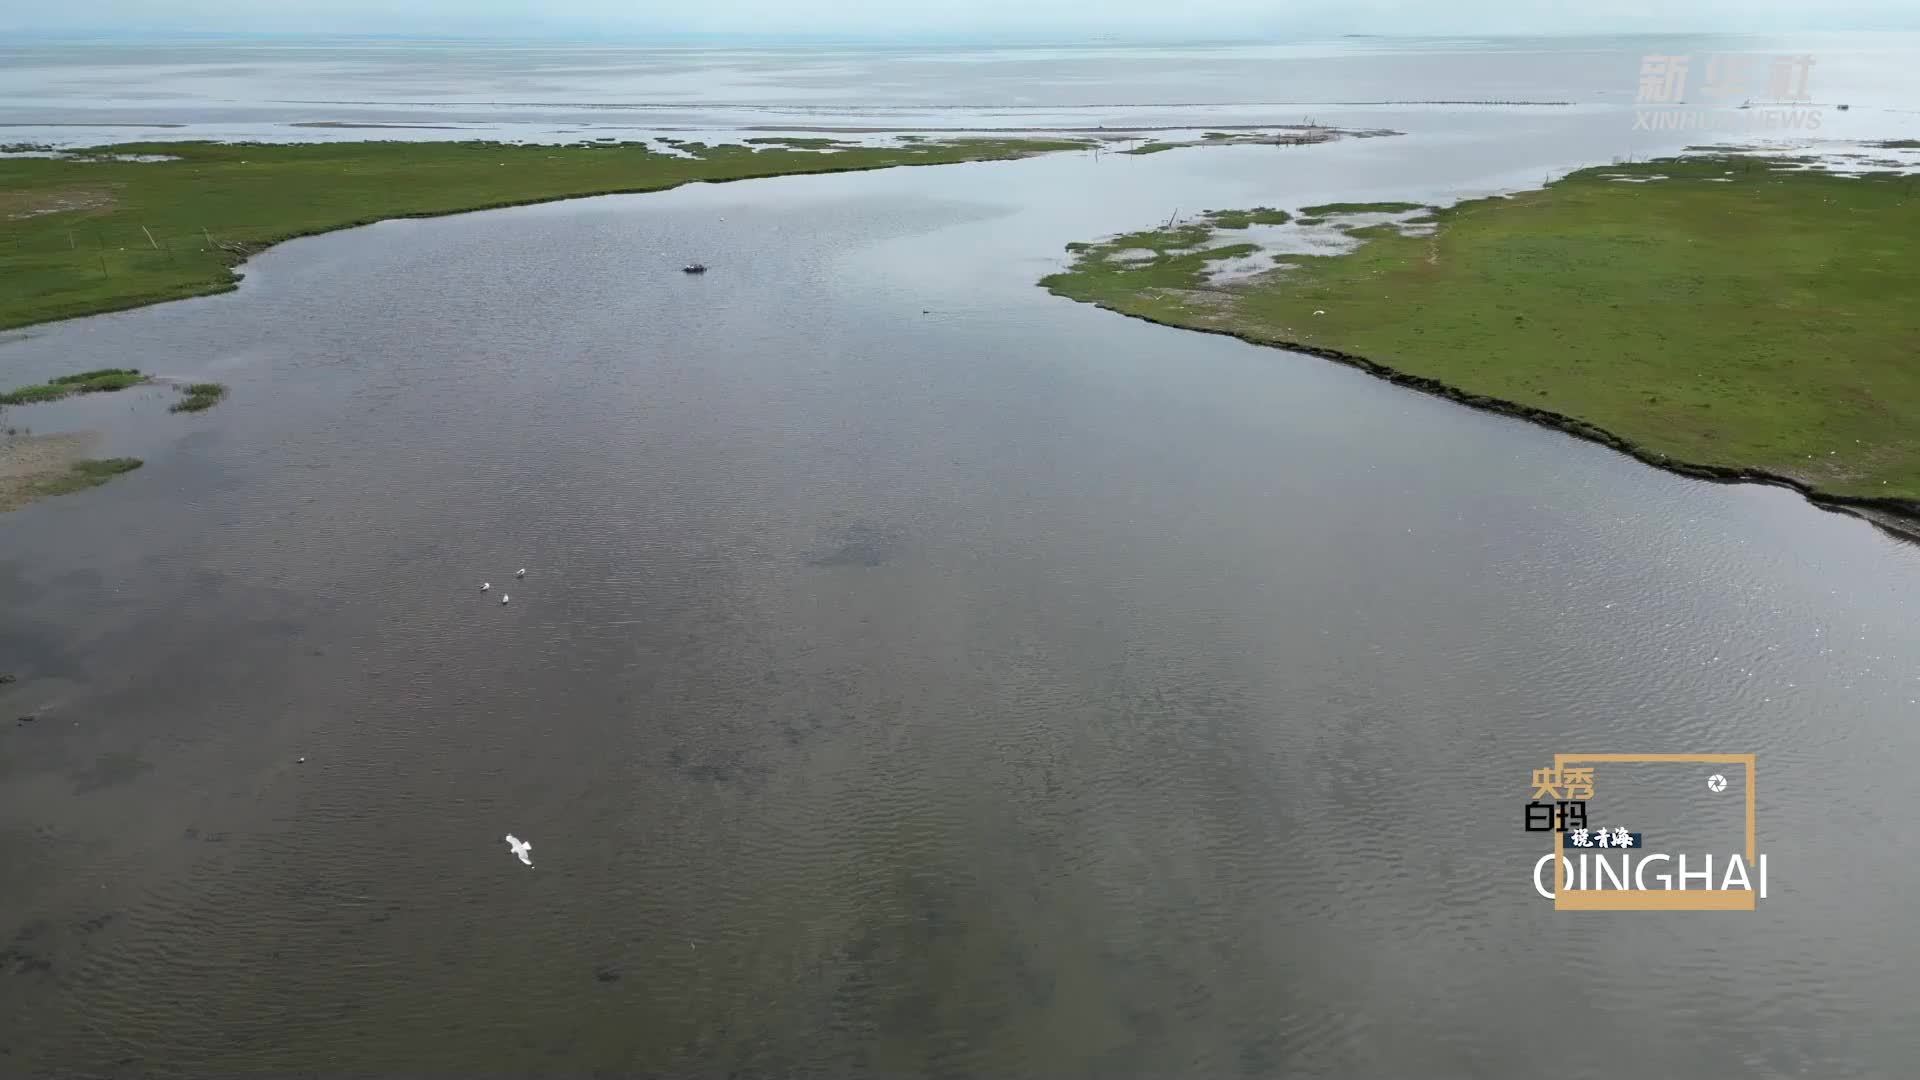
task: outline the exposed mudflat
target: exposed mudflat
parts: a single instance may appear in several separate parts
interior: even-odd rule
[[[87,457],[100,442],[99,433],[73,432],[52,434],[8,436],[0,432],[0,512],[16,509],[32,499],[30,490],[34,483],[60,474],[74,461]]]

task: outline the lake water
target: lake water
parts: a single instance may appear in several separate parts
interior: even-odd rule
[[[1613,43],[1616,64],[1485,44],[1413,52],[1453,71],[1379,97],[1569,97],[1569,108],[1328,107],[1319,119],[1407,133],[1305,148],[1233,147],[777,179],[379,225],[285,244],[251,261],[239,292],[4,335],[5,383],[117,362],[231,384],[231,399],[201,416],[168,415],[165,391],[130,391],[8,414],[38,430],[104,429],[103,451],[146,458],[138,473],[0,519],[0,714],[38,717],[0,730],[0,1072],[192,1076],[296,1072],[1036,1076],[1906,1076],[1920,1059],[1909,1003],[1920,982],[1910,911],[1920,848],[1896,815],[1920,741],[1920,549],[1776,489],[1688,481],[1559,434],[1420,395],[1316,359],[1144,324],[1053,297],[1033,285],[1081,241],[1199,207],[1479,195],[1629,151],[1636,42]],[[1531,769],[1579,752],[1756,752],[1771,894],[1754,915],[1554,913],[1529,884],[1542,843],[1520,827]],[[985,60],[1092,79],[1027,88],[1044,103],[1192,100],[1227,86],[1233,58],[1094,54]],[[1033,82],[874,85],[871,58],[808,68],[819,100],[918,107]],[[130,121],[284,126],[293,114],[214,116],[220,65]],[[72,77],[9,115],[69,126],[136,105]],[[351,97],[360,87],[265,58],[247,85]],[[493,63],[483,51],[441,63],[428,81],[467,94]],[[1388,49],[1375,45],[1313,60],[1365,87]],[[1898,81],[1847,121],[1902,134]],[[1617,81],[1617,105],[1564,91],[1580,65]],[[787,100],[796,60],[747,57],[782,74],[760,99]],[[504,833],[532,840],[535,871],[510,859]],[[531,138],[556,119],[485,117]],[[1834,69],[1873,69],[1873,42]]]
[[[673,132],[871,127],[907,130],[1273,124],[1327,118],[1329,108],[1385,102],[1558,102],[1560,111],[1630,108],[1640,93],[1640,61],[1649,54],[1690,57],[1678,95],[1695,104],[1768,98],[1769,64],[1777,58],[1808,57],[1803,89],[1819,103],[1852,107],[1827,116],[1825,131],[1859,129],[1881,137],[1920,130],[1920,34],[1829,34],[1781,36],[1589,37],[1477,39],[1350,38],[1265,45],[948,47],[822,46],[773,48],[314,39],[53,43],[23,39],[0,44],[0,141],[82,144],[155,138],[336,139],[573,139]],[[1641,153],[1628,116],[1626,137],[1608,141],[1608,154]],[[1710,71],[1715,56],[1744,57],[1738,79]]]

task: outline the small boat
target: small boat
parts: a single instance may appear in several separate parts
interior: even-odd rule
[[[683,267],[683,272],[689,274],[701,274],[705,273],[707,269],[704,264],[696,262]]]

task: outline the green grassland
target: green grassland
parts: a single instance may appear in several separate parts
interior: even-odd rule
[[[1787,479],[1823,501],[1865,502],[1911,516],[1920,509],[1920,258],[1920,183],[1889,173],[1850,178],[1819,171],[1786,171],[1755,159],[1709,157],[1583,169],[1541,190],[1466,202],[1433,212],[1429,236],[1390,225],[1352,230],[1359,247],[1345,255],[1281,256],[1275,271],[1221,285],[1206,280],[1208,262],[1251,245],[1205,249],[1215,230],[1202,222],[1079,246],[1073,267],[1041,283],[1061,295],[1156,321],[1312,351],[1484,407],[1516,413],[1609,443],[1655,463],[1703,475]],[[1309,215],[1419,209],[1416,204],[1331,204],[1302,210]],[[1114,258],[1128,248],[1153,251],[1151,260]],[[1622,183],[1620,176],[1667,178]]]
[[[276,144],[154,143],[95,148],[79,159],[0,157],[0,329],[232,289],[237,279],[233,268],[247,256],[279,241],[394,217],[432,215],[590,195],[659,190],[690,182],[1013,158],[1088,145],[1082,141],[981,138],[819,151],[806,139],[746,146],[676,143],[689,157],[660,153],[636,142],[558,146],[485,143],[387,142]],[[115,155],[168,155],[175,161],[124,161]]]

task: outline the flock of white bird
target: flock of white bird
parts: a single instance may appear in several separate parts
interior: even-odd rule
[[[511,853],[530,869],[534,866],[531,857],[532,843],[519,839],[510,833],[504,837]],[[521,568],[516,572],[515,579],[524,579],[527,574],[526,568]],[[483,581],[479,588],[483,594],[491,589],[491,583]],[[500,603],[504,605],[510,602],[510,595],[502,593]]]
[[[482,593],[489,591],[492,583],[483,581],[479,588]],[[522,579],[526,576],[527,572],[526,568],[522,568],[517,571],[515,575],[517,579]],[[503,593],[500,601],[503,606],[510,602],[510,595]]]

